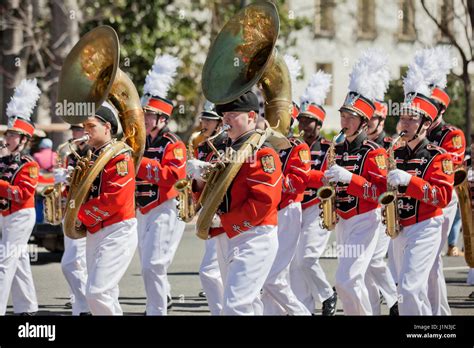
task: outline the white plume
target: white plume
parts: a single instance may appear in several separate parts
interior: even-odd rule
[[[435,48],[427,48],[416,52],[413,62],[409,66],[407,75],[404,79],[404,90],[405,94],[412,92],[420,93],[429,97],[431,94],[431,90],[430,85],[434,85],[444,89],[447,84],[447,75],[452,67],[452,62],[450,54],[449,47],[439,46]]]
[[[295,84],[298,77],[301,76],[301,66],[299,60],[293,56],[285,53],[284,58],[285,62],[288,68],[291,80],[292,86]]]
[[[14,93],[9,103],[8,103],[6,112],[8,117],[19,117],[29,121],[36,105],[36,103],[40,96],[41,91],[37,85],[37,80],[35,79],[28,80],[24,79],[15,89]]]
[[[312,75],[309,83],[300,98],[301,106],[305,103],[315,103],[322,106],[323,105],[330,87],[331,85],[331,75],[320,70]]]
[[[453,63],[451,53],[451,48],[448,46],[438,46],[433,48],[438,70],[436,74],[430,79],[431,84],[439,87],[444,89],[447,85],[447,76],[450,72],[453,67]]]
[[[180,60],[177,58],[167,54],[163,54],[165,55],[155,57],[153,65],[147,76],[145,80],[144,90],[144,94],[147,94],[151,96],[158,96],[164,98],[166,98],[169,90],[173,82],[177,72],[177,69],[180,64]]]
[[[354,66],[350,75],[349,90],[360,94],[370,100],[383,100],[386,91],[387,91],[390,78],[390,75],[388,67],[388,56],[376,49],[366,49]]]
[[[428,97],[431,93],[431,90],[429,86],[429,82],[426,79],[422,68],[413,61],[408,68],[407,75],[403,79],[404,94],[406,95],[413,92],[420,93]]]

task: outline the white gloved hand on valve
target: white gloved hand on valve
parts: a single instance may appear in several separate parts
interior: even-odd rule
[[[73,166],[69,166],[66,168],[57,168],[53,169],[53,171],[54,179],[55,183],[62,183],[69,184],[72,174],[73,173],[75,168]]]
[[[64,168],[55,168],[54,170],[53,168],[54,181],[56,184],[59,183],[66,183],[68,180],[68,169]]]
[[[346,169],[336,164],[332,166],[332,167],[325,171],[324,176],[329,182],[339,182],[345,184],[347,184],[351,182],[353,173],[352,173]]]
[[[201,175],[206,167],[208,167],[212,165],[211,163],[206,162],[195,159],[192,159],[187,161],[186,169],[187,175],[188,176],[195,180],[204,181]]]
[[[405,171],[398,169],[394,169],[389,172],[387,176],[387,180],[388,184],[394,187],[403,186],[407,186],[409,183],[411,179],[412,175],[411,175]]]

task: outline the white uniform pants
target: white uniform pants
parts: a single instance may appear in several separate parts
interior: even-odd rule
[[[391,237],[386,235],[385,230],[385,226],[381,223],[379,227],[376,247],[365,276],[365,283],[368,290],[370,302],[372,306],[372,315],[381,315],[380,298],[380,294],[381,292],[386,301],[388,308],[390,308],[397,302],[397,291],[394,279],[384,259],[387,253]]]
[[[173,259],[183,234],[185,223],[177,218],[177,201],[171,198],[146,214],[137,213],[138,225],[139,248],[142,268],[142,275],[144,280],[147,297],[146,315],[167,315],[167,297],[170,293],[170,285],[167,276],[167,271]]]
[[[234,237],[229,240],[229,244],[227,262],[227,274],[224,285],[224,298],[222,315],[249,315],[262,314],[259,309],[262,305],[259,298],[260,292],[269,273],[276,256],[278,245],[277,226],[257,226]]]
[[[199,274],[202,286],[206,296],[211,314],[214,315],[220,315],[223,305],[224,281],[226,273],[225,270],[225,256],[227,255],[228,247],[228,239],[227,234],[223,233],[205,241],[205,253],[200,267]]]
[[[347,219],[340,219],[336,226],[337,247],[337,251],[339,258],[339,262],[336,274],[336,289],[346,315],[372,315],[372,309],[367,288],[365,284],[365,276],[371,260],[374,254],[378,238],[379,226],[381,222],[381,216],[379,208]]]
[[[87,278],[86,247],[86,238],[76,239],[72,239],[64,235],[64,252],[61,261],[61,265],[62,271],[70,288],[72,295],[72,311],[73,315],[78,315],[82,313],[90,312],[85,293]]]
[[[93,315],[122,315],[123,313],[118,300],[119,294],[119,282],[125,273],[134,255],[137,244],[137,220],[133,218],[103,228],[95,233],[87,233],[86,240],[86,256],[88,276],[86,286],[86,297],[90,310]]]
[[[33,281],[27,244],[33,229],[36,217],[36,213],[34,208],[28,208],[17,211],[3,218],[2,237],[0,244],[0,315],[5,315],[10,289],[12,294],[12,300],[15,313],[30,312],[38,312],[38,306],[37,299]]]
[[[322,303],[333,295],[334,292],[331,285],[328,281],[325,273],[319,262],[327,246],[328,241],[332,232],[328,231],[320,226],[320,209],[318,203],[302,211],[302,230],[295,257],[290,271],[291,285],[298,299],[303,302],[310,312],[314,312],[315,308],[315,301]]]
[[[310,315],[311,313],[296,297],[291,288],[289,282],[289,274],[290,264],[294,257],[300,234],[301,228],[301,203],[292,203],[278,212],[278,228],[277,232],[278,238],[278,249],[276,257],[264,285],[262,298],[264,315],[273,315],[280,314],[279,308],[276,312],[273,309],[275,302],[284,308],[287,314],[292,315]]]
[[[443,216],[438,216],[415,224],[404,228],[397,238],[393,242],[393,250],[399,276],[398,283],[399,305],[399,311],[400,315],[432,315],[432,309],[428,297],[427,290],[427,284],[430,272],[437,257],[437,253],[441,238],[441,228],[443,221]]]
[[[447,288],[443,268],[442,252],[446,245],[447,239],[452,227],[457,210],[458,204],[458,199],[455,191],[453,191],[451,202],[443,209],[444,220],[442,225],[441,240],[437,254],[437,258],[430,272],[428,283],[428,295],[432,309],[434,315],[451,315],[451,311],[449,305],[447,295]]]

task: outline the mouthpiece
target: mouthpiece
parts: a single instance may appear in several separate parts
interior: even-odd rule
[[[87,142],[90,138],[91,137],[87,134],[83,136],[83,137],[75,139],[71,139],[70,143],[76,143]]]

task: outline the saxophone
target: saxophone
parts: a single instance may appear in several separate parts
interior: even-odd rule
[[[53,185],[46,186],[41,193],[44,198],[43,207],[44,221],[49,224],[54,225],[60,225],[62,221],[64,207],[62,194],[64,183],[56,183]],[[80,157],[73,148],[73,144],[86,141],[90,138],[87,135],[77,139],[71,139],[59,145],[56,151],[59,154],[55,168],[63,167],[65,158],[71,153],[75,154],[76,157]],[[65,147],[69,147],[69,151],[62,153],[62,151]]]
[[[192,192],[192,181],[190,177],[186,177],[188,178],[178,180],[174,186],[178,193],[178,217],[181,221],[188,222],[193,219],[197,212],[196,206],[193,199]],[[194,142],[203,132],[203,130],[192,133],[188,141],[187,148],[187,159],[194,159]]]
[[[329,231],[333,230],[337,222],[337,218],[336,211],[335,207],[336,199],[335,183],[330,183],[326,185],[319,188],[317,192],[317,197],[321,200],[320,207],[321,211],[320,215],[321,219],[321,227]],[[341,143],[345,140],[345,134],[346,128],[344,128],[334,137],[329,149],[328,148],[327,161],[328,162],[327,169],[331,168],[336,162],[335,153],[335,146]]]
[[[397,237],[400,232],[402,228],[399,223],[398,208],[398,191],[397,187],[393,187],[387,183],[387,191],[379,196],[379,202],[382,206],[382,210],[383,224],[386,225],[386,233],[389,237],[393,239]],[[394,148],[406,132],[402,131],[391,143],[388,149],[388,157],[387,174],[392,170],[396,169],[396,162],[394,156]]]

